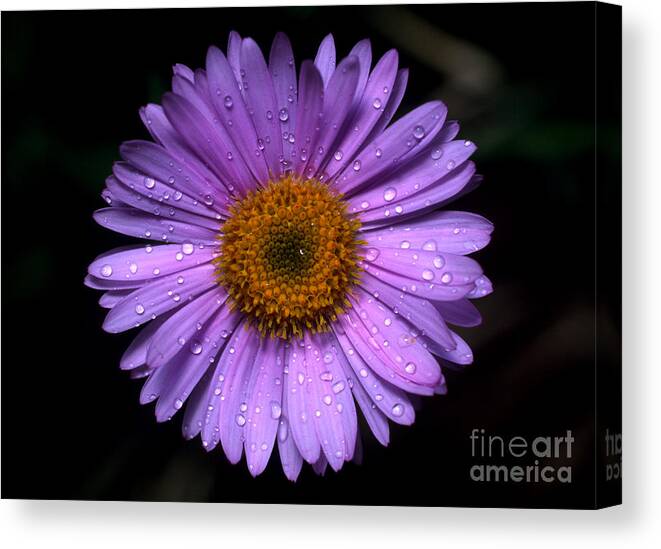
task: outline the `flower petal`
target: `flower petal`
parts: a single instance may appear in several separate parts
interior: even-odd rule
[[[160,327],[171,315],[166,313],[145,325],[131,343],[124,353],[120,361],[120,369],[125,370],[132,370],[145,365],[147,360],[147,352],[153,336]]]
[[[248,393],[248,404],[245,443],[245,452],[249,471],[252,476],[257,476],[265,469],[272,452],[279,423],[282,412],[282,383],[284,363],[284,343],[281,339],[275,340],[266,337],[262,342],[261,360],[255,362],[250,377]]]
[[[99,305],[104,308],[111,309],[118,303],[130,294],[134,290],[130,289],[125,290],[111,290],[104,293],[99,300]]]
[[[331,467],[336,471],[341,468],[345,459],[350,459],[355,445],[355,430],[351,439],[346,438],[352,433],[345,433],[343,417],[352,411],[355,417],[355,409],[345,410],[351,399],[346,399],[347,392],[340,391],[336,394],[332,388],[336,382],[338,388],[346,387],[347,383],[341,370],[337,365],[335,355],[331,346],[332,340],[319,334],[305,334],[305,358],[307,365],[308,375],[311,379],[310,385],[313,405],[311,410],[318,439],[321,443],[321,447]]]
[[[390,359],[371,336],[368,330],[354,311],[350,310],[348,312],[339,316],[338,321],[334,325],[335,334],[348,360],[353,354],[358,353],[361,358],[375,374],[394,385],[408,392],[425,395],[430,395],[434,392],[430,387],[416,383],[399,375],[397,371],[393,366]],[[364,378],[370,371],[359,372]]]
[[[195,162],[191,166],[191,160],[188,156],[185,162],[179,159],[168,150],[154,143],[143,141],[129,141],[122,144],[120,148],[120,153],[122,157],[138,170],[158,181],[169,184],[178,191],[198,197],[203,201],[208,195],[212,198],[214,204],[226,204],[229,199],[225,188],[216,175],[211,175],[212,179],[206,179],[203,173],[196,170],[195,165],[200,163]]]
[[[425,148],[427,144],[432,141],[443,125],[447,111],[446,105],[439,101],[432,101],[417,108],[401,118],[376,138],[361,151],[352,164],[339,173],[336,179],[335,186],[341,192],[348,195],[353,194],[369,183],[377,176],[383,177]]]
[[[298,149],[294,163],[294,170],[297,174],[302,175],[311,157],[319,153],[316,145],[319,138],[321,126],[321,120],[324,98],[324,90],[320,74],[311,61],[304,61],[301,67],[298,104],[297,108],[298,118],[295,136],[297,141]]]
[[[278,105],[271,76],[260,48],[251,38],[245,38],[241,46],[241,65],[243,72],[243,86],[245,102],[256,130],[257,140],[257,147],[266,160],[271,176],[277,178],[282,172],[281,158],[283,154],[278,112],[277,107]]]
[[[336,53],[334,41],[332,34],[328,34],[323,40],[320,45],[314,61],[315,66],[317,67],[323,80],[324,88],[328,87],[331,77],[335,71],[336,65]]]
[[[356,89],[360,68],[356,56],[350,56],[343,60],[333,74],[325,91],[324,98],[323,115],[317,145],[317,154],[311,155],[306,175],[314,175],[332,155],[342,156],[341,151],[334,151],[332,147],[343,128],[350,111],[350,105]],[[322,154],[318,154],[318,150],[322,150]]]
[[[113,333],[121,332],[140,325],[186,302],[216,284],[214,273],[214,266],[209,263],[161,278],[133,292],[130,296],[110,310],[103,324],[103,330]],[[185,278],[181,284],[176,281],[181,275]]]
[[[111,280],[151,280],[158,276],[164,276],[202,264],[212,260],[217,255],[214,247],[201,248],[187,245],[171,244],[172,245],[146,246],[136,246],[129,249],[121,248],[106,253],[93,261],[88,268],[88,273],[99,278]]]
[[[231,67],[222,52],[217,48],[213,46],[208,49],[206,61],[207,78],[211,97],[220,120],[240,152],[244,160],[249,167],[254,176],[255,180],[261,183],[269,179],[268,167],[264,157],[259,150],[257,143],[258,137]]]
[[[289,362],[285,375],[285,383],[282,391],[287,391],[287,415],[291,434],[302,457],[310,463],[314,463],[320,458],[320,445],[316,431],[314,420],[312,416],[314,404],[311,384],[313,380],[309,371],[305,356],[305,347],[302,341],[294,340],[290,345],[288,356]]]
[[[207,320],[222,308],[228,295],[223,288],[216,287],[201,295],[179,308],[159,329],[152,338],[148,351],[147,364],[154,368],[162,367],[185,348],[193,354],[198,354],[203,349],[200,340],[205,335],[201,331]]]
[[[161,216],[170,220],[175,220],[179,222],[206,228],[214,231],[218,231],[221,223],[219,213],[217,219],[211,219],[170,205],[166,203],[164,204],[152,198],[145,196],[123,184],[115,176],[111,176],[106,179],[107,188],[112,192],[113,196],[117,198],[129,206],[138,210],[157,216]],[[175,193],[174,189],[170,189],[170,192]],[[144,183],[140,185],[144,188]]]
[[[387,367],[401,377],[418,385],[429,387],[436,385],[440,378],[440,369],[438,363],[429,351],[419,342],[415,331],[397,316],[361,288],[350,299],[355,311],[355,318],[359,318],[369,333],[368,344],[383,357],[387,358]]]
[[[145,238],[158,241],[180,243],[189,242],[195,245],[215,246],[217,242],[216,238],[217,232],[209,229],[187,223],[176,221],[172,221],[161,216],[146,213],[130,207],[124,208],[111,208],[98,209],[93,215],[95,221],[102,226],[119,233],[139,238]]]
[[[289,417],[288,394],[288,386],[286,383],[287,375],[287,369],[285,369],[282,396],[282,410],[277,431],[278,449],[283,471],[288,479],[292,481],[296,481],[302,467],[303,459],[297,447],[291,432]],[[290,349],[285,346],[284,357],[285,365],[289,365],[289,355]]]
[[[349,202],[349,210],[353,212],[374,210],[384,208],[389,208],[398,214],[404,211],[401,201],[424,191],[430,187],[446,183],[452,174],[450,172],[467,160],[476,148],[471,142],[453,141],[449,143],[444,143],[437,138],[429,147],[392,174],[380,180],[378,185],[374,185],[352,196]]]
[[[363,281],[363,287],[375,298],[388,307],[402,319],[406,320],[416,332],[420,333],[433,341],[446,348],[454,348],[455,343],[443,317],[431,302],[408,293],[404,293],[367,273]]]
[[[172,210],[181,210],[195,214],[199,216],[208,218],[217,223],[221,216],[227,217],[228,211],[225,204],[215,204],[207,205],[204,200],[200,200],[190,195],[177,190],[173,186],[154,179],[139,171],[126,162],[116,162],[113,166],[113,174],[119,182],[140,195],[161,204],[168,211],[169,215],[175,215]],[[113,194],[114,199],[119,197]]]
[[[358,353],[349,354],[339,353],[338,356],[350,386],[354,393],[356,385],[362,386],[364,392],[372,402],[372,406],[377,407],[386,417],[399,424],[408,425],[413,424],[415,417],[415,411],[404,391],[381,379],[362,358]],[[339,338],[344,337],[340,330],[334,330],[339,344]]]
[[[482,269],[476,261],[468,257],[459,255],[404,248],[399,249],[389,248],[368,248],[364,261],[359,262],[360,266],[375,277],[405,292],[410,292],[427,299],[452,301],[463,297],[473,290],[476,281],[482,274]]]
[[[467,299],[462,299],[454,301],[440,301],[432,302],[434,306],[442,315],[447,322],[458,326],[467,327],[474,327],[480,325],[482,321],[481,315],[477,308]]]
[[[390,50],[379,61],[372,72],[362,95],[351,123],[336,149],[343,151],[343,159],[338,160],[334,157],[330,160],[326,169],[327,177],[331,178],[349,162],[364,143],[373,128],[382,116],[388,96],[388,90],[392,87],[397,73],[398,55],[396,50]]]
[[[404,222],[383,228],[364,231],[361,235],[368,245],[380,248],[405,248],[413,250],[438,251],[459,255],[466,255],[483,248],[489,243],[493,225],[487,220],[479,215],[466,212],[448,211],[430,213],[423,217],[416,217],[408,223]]]
[[[215,368],[211,366],[226,343],[227,334],[233,330],[238,319],[237,315],[226,306],[221,309],[214,308],[214,316],[206,322],[185,350],[181,351],[185,358],[178,365],[166,388],[162,391],[155,410],[157,420],[162,421],[172,417],[182,406],[207,370]],[[157,333],[155,340],[159,337]]]
[[[285,34],[280,32],[275,35],[269,58],[269,69],[272,77],[276,100],[276,109],[274,113],[287,109],[288,115],[287,119],[283,121],[279,115],[281,135],[294,133],[298,123],[297,106],[297,83],[295,59],[289,39]],[[284,161],[291,159],[294,145],[287,140],[282,139]]]
[[[373,139],[380,135],[390,122],[400,104],[405,92],[408,80],[408,69],[400,69],[397,74],[396,78],[391,90],[387,91],[388,97],[382,115],[373,128],[370,134],[364,141],[364,143],[371,143]]]

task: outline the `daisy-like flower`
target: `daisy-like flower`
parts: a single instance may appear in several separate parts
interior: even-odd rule
[[[252,476],[263,472],[276,444],[285,475],[295,481],[305,459],[320,474],[330,465],[336,471],[360,453],[356,408],[360,409],[376,438],[385,446],[389,439],[389,420],[406,426],[414,421],[414,409],[407,394],[430,395],[447,391],[441,369],[472,362],[470,347],[447,325],[476,326],[481,317],[470,300],[490,293],[491,285],[477,262],[467,256],[488,244],[493,225],[477,214],[438,209],[478,185],[479,179],[469,158],[476,148],[470,141],[457,140],[458,123],[446,120],[446,106],[439,101],[428,102],[390,124],[404,93],[409,72],[398,69],[398,52],[388,51],[371,70],[371,43],[363,39],[338,65],[332,35],[322,41],[315,59],[302,62],[298,78],[289,38],[277,34],[267,62],[254,40],[231,33],[226,57],[216,46],[208,50],[205,70],[175,64],[171,91],[164,95],[161,106],[150,104],[140,114],[154,141],[126,141],[102,194],[109,205],[93,215],[104,228],[152,242],[113,250],[92,261],[85,284],[104,291],[99,303],[110,310],[102,327],[112,333],[142,327],[120,361],[120,367],[145,380],[140,402],[154,402],[157,421],[170,420],[183,406],[183,434],[188,440],[198,435],[207,451],[221,445],[228,459],[236,464],[244,453]]]

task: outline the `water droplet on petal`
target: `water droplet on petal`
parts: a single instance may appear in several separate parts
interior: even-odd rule
[[[433,260],[433,264],[435,268],[440,269],[444,266],[445,262],[443,257],[441,256],[435,256]]]
[[[392,408],[392,414],[396,417],[400,417],[404,414],[404,409],[403,405],[398,403],[399,404],[395,404]]]
[[[285,122],[289,119],[289,115],[288,110],[285,106],[278,112],[279,119],[281,122]]]
[[[372,104],[375,109],[379,109],[380,108],[382,104],[380,99],[379,98],[375,98]]]
[[[104,277],[108,277],[112,275],[113,270],[111,265],[107,264],[106,264],[101,267],[100,271],[101,273]]]
[[[397,193],[396,189],[392,187],[388,187],[384,192],[384,193],[383,197],[386,202],[390,202],[391,201],[396,197]]]
[[[420,140],[424,138],[425,134],[425,130],[423,126],[418,125],[414,128],[413,132],[413,136],[418,140]]]
[[[140,315],[144,314],[145,310],[144,306],[141,304],[139,303],[135,305],[135,310],[136,314]]]
[[[424,269],[422,273],[422,278],[425,280],[430,281],[434,279],[434,272],[428,269]]]

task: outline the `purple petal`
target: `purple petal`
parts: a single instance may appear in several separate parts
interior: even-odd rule
[[[376,137],[380,135],[390,122],[400,104],[405,92],[408,80],[408,69],[402,69],[398,71],[393,87],[387,92],[387,102],[383,111],[382,115],[375,125],[368,137],[364,141],[364,143],[371,143]]]
[[[289,420],[288,393],[287,384],[283,382],[282,401],[282,410],[277,431],[278,448],[283,471],[288,479],[292,481],[296,481],[302,467],[303,459],[297,447],[289,426]],[[289,355],[290,349],[285,347],[284,359],[287,366],[289,363]],[[284,379],[287,380],[287,369],[284,372]]]
[[[417,339],[417,331],[412,329],[403,321],[361,288],[350,299],[357,316],[370,334],[368,342],[382,356],[388,359],[387,366],[399,376],[416,384],[429,387],[433,387],[440,380],[440,369],[438,363],[431,354]]]
[[[444,211],[432,213],[423,217],[416,217],[409,223],[403,223],[373,230],[368,230],[362,233],[361,237],[367,242],[367,247],[372,246],[380,248],[401,248],[403,244],[409,249],[414,250],[437,251],[461,255],[466,255],[483,248],[489,243],[493,225],[486,219],[478,215],[466,212]]]
[[[160,316],[143,327],[131,343],[124,353],[120,361],[120,369],[125,370],[132,370],[146,364],[147,358],[147,354],[151,339],[155,333],[160,327],[170,316],[168,313]]]
[[[312,468],[315,473],[320,476],[324,476],[328,465],[328,461],[325,455],[321,454],[319,458],[316,462],[312,464]]]
[[[268,167],[264,157],[259,150],[257,142],[258,137],[233,72],[226,58],[218,48],[212,46],[208,50],[206,62],[207,76],[210,94],[220,120],[236,145],[257,181],[261,183],[268,181],[269,177]]]
[[[335,393],[333,387],[336,383],[338,389],[347,386],[347,382],[337,363],[335,353],[331,347],[332,339],[318,335],[305,334],[305,357],[308,375],[311,380],[309,384],[312,397],[311,408],[315,429],[323,451],[331,467],[336,471],[341,468],[345,459],[350,459],[355,443],[355,431],[350,441],[348,437],[349,433],[345,433],[343,418],[345,413],[353,412],[355,416],[355,409],[345,411],[345,407],[350,399],[345,398],[349,391]]]
[[[237,83],[241,82],[242,78],[241,77],[241,48],[242,40],[240,35],[236,31],[231,31],[228,38],[227,55],[227,60],[233,71],[234,76]]]
[[[272,77],[277,103],[275,113],[285,112],[282,110],[287,108],[288,118],[283,121],[278,113],[279,118],[281,135],[293,133],[297,125],[298,116],[297,111],[297,83],[295,59],[289,39],[284,33],[277,33],[274,39],[270,53],[269,62],[269,69]],[[291,159],[294,145],[287,140],[282,139],[283,155],[285,160]]]
[[[182,243],[189,242],[195,245],[215,246],[217,242],[217,232],[200,226],[174,221],[158,216],[146,213],[129,207],[130,208],[105,208],[95,211],[93,215],[95,221],[104,227],[119,233],[139,238],[143,238],[165,242]]]
[[[266,337],[262,342],[261,360],[253,366],[249,383],[245,446],[246,459],[251,476],[257,476],[265,469],[272,452],[279,423],[282,412],[282,382],[284,363],[284,343],[281,339],[274,340]]]
[[[103,324],[103,329],[108,332],[115,333],[124,331],[141,325],[174,308],[178,307],[216,284],[213,265],[207,264],[161,278],[135,291],[126,299],[110,310]],[[184,280],[180,284],[178,280],[183,276]]]
[[[169,184],[178,191],[197,197],[202,200],[211,197],[214,203],[225,204],[228,199],[226,191],[214,174],[212,175],[214,184],[202,177],[194,168],[189,165],[189,159],[184,163],[161,146],[147,141],[132,141],[121,144],[120,153],[122,157],[137,169],[158,181]]]
[[[453,348],[455,344],[450,331],[447,326],[442,315],[429,301],[410,294],[406,294],[367,273],[363,281],[363,287],[374,297],[387,306],[402,319],[406,319],[414,329],[444,347]]]
[[[209,318],[222,308],[227,296],[224,289],[217,287],[199,296],[183,306],[173,314],[153,336],[148,351],[147,364],[156,369],[168,362],[184,348],[196,355],[195,351],[201,351],[202,347],[200,340],[204,335],[200,331]]]
[[[460,365],[467,365],[473,363],[473,354],[468,344],[456,333],[452,332],[452,336],[455,343],[452,349],[444,348],[432,342],[429,346],[430,351],[441,358],[452,363]]]
[[[357,385],[361,386],[365,394],[372,401],[372,405],[377,407],[386,417],[399,424],[409,425],[413,423],[415,418],[415,412],[405,392],[389,383],[384,381],[372,371],[370,367],[361,357],[358,353],[348,354],[340,353],[339,358],[349,384],[350,388],[354,389]]]
[[[212,424],[214,433],[219,432],[218,409],[217,395],[220,395],[224,377],[222,373],[224,366],[220,353],[214,360],[215,366],[207,370],[198,384],[193,391],[187,405],[182,426],[182,430],[185,438],[191,439],[201,432],[204,424]],[[224,307],[214,321],[213,331],[217,331],[218,348],[223,352],[229,339],[242,318],[241,314]],[[215,442],[211,447],[208,443],[203,445],[208,451],[218,443],[218,435],[215,434]]]
[[[111,176],[106,179],[107,188],[112,192],[113,196],[117,198],[129,206],[147,213],[184,223],[209,229],[213,231],[219,231],[220,225],[220,220],[202,216],[176,207],[167,203],[164,204],[152,198],[147,197],[140,193],[123,184],[115,176]],[[141,187],[144,188],[144,178],[141,178]],[[168,192],[175,193],[174,189],[170,188]]]
[[[256,129],[258,149],[265,158],[272,177],[279,177],[282,168],[280,160],[283,154],[281,141],[280,116],[277,109],[278,105],[271,76],[259,46],[250,38],[245,38],[241,46],[241,65],[243,72],[243,85],[245,101]]]
[[[372,58],[371,45],[369,39],[364,39],[355,44],[348,56],[354,56],[358,59],[359,65],[359,76],[352,104],[353,108],[357,107],[362,97],[370,72]]]
[[[323,40],[320,45],[314,61],[315,66],[317,67],[323,80],[324,88],[328,87],[328,85],[336,67],[336,53],[334,41],[332,34],[328,34]]]
[[[461,141],[455,141],[448,143],[441,142],[437,138],[427,150],[423,151],[415,158],[394,173],[380,180],[378,185],[373,185],[351,197],[348,208],[352,212],[388,209],[398,215],[409,210],[403,208],[402,201],[435,185],[446,185],[446,189],[458,189],[446,183],[452,179],[454,169],[466,161],[476,148],[473,143]],[[366,220],[371,220],[369,214],[362,214]],[[381,217],[380,211],[376,214]]]
[[[102,279],[92,275],[87,274],[84,280],[85,286],[98,290],[109,291],[116,291],[139,288],[145,285],[148,282],[142,280],[120,281]]]
[[[383,446],[387,446],[389,442],[389,425],[386,417],[375,404],[372,399],[360,383],[353,382],[352,389],[352,393],[362,412],[371,430],[375,437]],[[347,372],[348,377],[351,372]]]
[[[236,333],[235,340],[226,347],[228,354],[224,352],[221,358],[225,365],[224,373],[225,379],[220,397],[219,409],[218,413],[220,418],[220,439],[224,452],[231,463],[237,463],[241,458],[245,434],[246,416],[249,396],[249,383],[254,364],[259,364],[263,359],[262,347],[260,345],[260,334],[256,329],[239,327]],[[206,425],[203,431],[203,437],[208,440],[212,434]]]
[[[326,168],[327,175],[330,179],[349,161],[360,148],[371,131],[382,115],[388,96],[388,91],[392,86],[397,72],[398,56],[396,50],[390,50],[381,59],[374,68],[358,105],[353,119],[347,131],[336,149],[343,151],[343,159],[338,160],[333,157]]]
[[[317,153],[311,156],[306,174],[314,175],[319,168],[323,166],[327,159],[334,157],[342,157],[342,151],[333,151],[332,146],[343,129],[345,121],[350,112],[350,105],[355,92],[359,74],[359,65],[356,57],[350,56],[341,62],[331,78],[325,91],[324,98],[323,114],[317,147]],[[317,154],[320,149],[323,154]]]
[[[432,141],[443,125],[447,111],[446,106],[439,101],[432,101],[417,108],[401,118],[364,148],[351,165],[347,166],[337,177],[335,185],[338,190],[345,194],[354,193],[377,176],[389,173],[397,165],[402,165],[419,151],[424,149],[428,143]]]
[[[431,388],[425,385],[420,385],[399,375],[397,371],[393,366],[390,359],[369,332],[353,309],[348,312],[339,316],[338,321],[334,325],[335,334],[348,360],[357,353],[373,372],[390,383],[408,392],[425,395],[429,395],[433,392]],[[358,372],[363,376],[369,375],[369,370]]]
[[[241,149],[234,146],[230,135],[221,126],[210,121],[189,101],[184,97],[171,93],[166,93],[162,100],[165,113],[175,128],[206,165],[212,169],[229,193],[233,192],[235,188],[243,195],[254,186],[254,180],[250,179],[246,165],[248,161],[244,164],[238,155]]]
[[[452,301],[463,297],[474,288],[475,281],[482,275],[482,269],[476,261],[466,256],[420,250],[413,250],[406,248],[406,240],[404,246],[400,245],[400,249],[390,248],[368,248],[364,260],[358,264],[375,277],[405,292],[410,292],[427,299]]]
[[[134,290],[129,289],[127,290],[111,290],[104,293],[99,300],[99,305],[104,308],[111,309],[118,303],[128,296]]]
[[[160,203],[167,210],[169,215],[173,215],[170,209],[182,210],[218,221],[222,212],[226,218],[228,210],[224,204],[217,204],[207,205],[204,200],[199,200],[190,195],[177,190],[173,186],[154,179],[141,172],[136,170],[128,162],[116,162],[113,166],[113,174],[118,180],[136,193]]]
[[[441,314],[447,322],[458,326],[467,327],[474,327],[480,325],[482,321],[481,315],[477,308],[467,299],[462,299],[454,301],[442,301],[432,302],[434,306]]]
[[[149,246],[138,246],[127,249],[122,248],[108,252],[93,261],[87,271],[98,278],[110,280],[150,280],[158,276],[164,276],[208,262],[217,255],[214,247],[201,248],[187,245],[171,244],[173,245]]]
[[[312,157],[318,154],[317,143],[319,134],[324,95],[321,77],[315,66],[309,61],[304,61],[301,68],[298,105],[297,110],[298,121],[295,133],[299,149],[294,164],[294,171],[301,176]]]
[[[162,391],[155,410],[158,422],[172,417],[180,409],[202,377],[211,368],[211,364],[215,361],[226,341],[227,334],[233,330],[239,318],[237,314],[224,307],[218,311],[216,306],[215,314],[190,341],[182,353],[185,358],[178,366],[166,388]],[[157,341],[158,333],[153,340]]]
[[[288,355],[289,363],[285,375],[283,391],[287,391],[287,415],[289,422],[289,428],[299,451],[302,457],[310,463],[315,463],[320,457],[320,444],[316,432],[313,414],[315,404],[311,385],[313,381],[305,359],[305,347],[301,341],[293,340]]]

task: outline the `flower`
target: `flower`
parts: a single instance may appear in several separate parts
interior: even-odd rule
[[[477,214],[437,209],[477,186],[474,164],[468,160],[476,148],[470,141],[456,140],[460,125],[446,119],[446,106],[439,101],[428,102],[390,124],[407,86],[408,70],[398,68],[398,52],[390,49],[371,69],[370,41],[361,40],[337,66],[333,37],[324,38],[314,61],[303,61],[298,79],[290,42],[283,33],[276,36],[267,63],[254,40],[231,33],[226,57],[216,46],[208,50],[205,70],[175,64],[171,91],[164,95],[161,106],[150,104],[139,112],[154,141],[125,141],[102,194],[109,206],[94,212],[95,221],[114,231],[155,242],[111,250],[90,263],[86,285],[104,291],[99,303],[110,310],[102,327],[113,334],[144,325],[121,359],[120,367],[136,378],[147,377],[139,401],[154,402],[157,421],[170,420],[184,404],[183,433],[187,440],[199,435],[207,451],[220,444],[232,464],[245,455],[252,476],[263,472],[276,444],[285,475],[295,481],[305,459],[320,474],[329,465],[336,471],[357,453],[357,403],[376,438],[387,446],[390,421],[408,426],[415,418],[408,394],[430,395],[447,391],[441,369],[472,362],[470,347],[447,325],[476,326],[482,318],[470,300],[490,293],[491,285],[477,262],[467,256],[488,244],[493,226]]]

